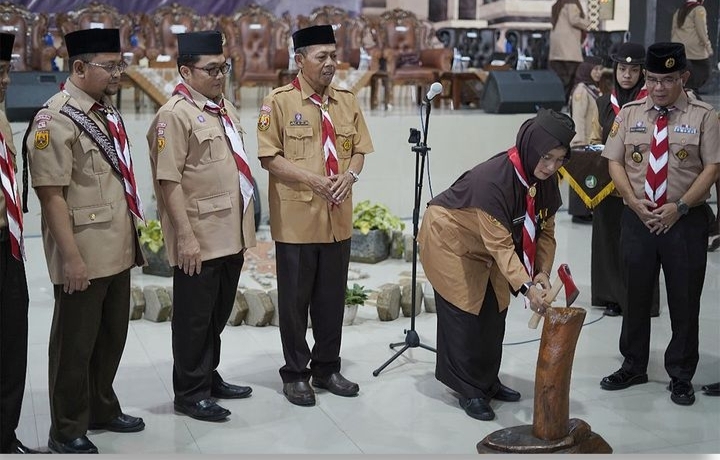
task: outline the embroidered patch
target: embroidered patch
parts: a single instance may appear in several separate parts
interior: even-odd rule
[[[269,129],[270,125],[270,117],[269,113],[263,111],[260,114],[257,127],[259,131],[265,131]]]
[[[199,115],[198,114],[197,119],[200,123],[204,123],[205,121],[205,119],[203,115]]]
[[[350,139],[345,139],[345,140],[342,145],[345,151],[349,151],[352,145]]]
[[[168,125],[166,123],[162,122],[158,122],[156,126],[159,130],[160,128],[164,128]]]
[[[676,157],[681,160],[683,160],[688,157],[689,153],[685,149],[681,149],[676,153]]]
[[[263,112],[271,113],[272,109],[270,106],[266,105],[262,105],[261,109],[259,109]]]
[[[158,153],[162,152],[164,149],[166,144],[166,140],[164,136],[159,136],[157,139]]]
[[[39,121],[41,122],[37,122],[36,128],[39,129],[45,129],[47,126],[47,122],[45,121]]]
[[[41,150],[46,148],[49,144],[49,130],[38,130],[35,134],[35,140],[34,144],[37,149]]]
[[[35,121],[37,122],[42,121],[48,121],[52,119],[52,116],[48,114],[46,114],[42,113],[44,114],[39,114],[35,117]]]
[[[613,137],[617,134],[619,127],[619,123],[616,121],[614,121],[609,134],[611,136],[609,137]]]

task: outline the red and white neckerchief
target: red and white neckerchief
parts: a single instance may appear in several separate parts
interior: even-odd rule
[[[0,179],[5,200],[7,213],[7,217],[10,236],[11,248],[11,252],[14,258],[21,260],[25,259],[23,235],[23,223],[21,209],[21,202],[15,177],[14,167],[12,163],[11,155],[7,148],[4,136],[0,132]]]
[[[123,179],[125,195],[129,210],[135,217],[144,222],[144,214],[141,200],[138,191],[133,168],[132,158],[130,154],[128,138],[122,122],[114,110],[95,103],[91,109],[94,110],[105,116],[109,132],[113,140],[115,149],[118,156],[118,163]]]
[[[610,102],[616,116],[620,112],[621,108],[617,99],[616,89],[613,89],[611,93]],[[648,94],[647,90],[645,86],[643,86],[636,96],[635,100],[639,100],[647,96]]]
[[[666,203],[667,194],[668,176],[669,143],[668,138],[668,112],[674,108],[658,107],[653,107],[660,112],[654,126],[653,135],[650,148],[651,154],[648,159],[645,184],[645,194],[648,199],[656,203],[657,207],[659,207]]]
[[[335,145],[336,139],[334,126],[330,117],[327,103],[323,103],[321,97],[315,93],[310,96],[311,101],[320,108],[322,119],[322,127],[321,132],[326,171],[327,176],[338,174],[338,165],[337,154]],[[292,83],[297,90],[301,90],[299,79],[296,77]]]
[[[517,148],[514,146],[508,150],[508,156],[510,161],[513,165],[517,176],[520,181],[527,190],[525,199],[526,203],[526,209],[523,228],[523,262],[526,270],[531,279],[534,277],[534,266],[536,250],[536,225],[535,202],[536,189],[535,184],[531,185],[528,184],[527,176],[522,165]]]
[[[254,190],[253,179],[242,140],[232,120],[228,114],[222,99],[219,105],[208,99],[205,103],[203,109],[208,112],[219,116],[223,126],[226,138],[230,145],[238,172],[240,190],[243,197],[243,211],[244,213],[254,195]],[[191,103],[195,103],[189,90],[183,83],[179,83],[174,90],[173,95],[179,94]]]

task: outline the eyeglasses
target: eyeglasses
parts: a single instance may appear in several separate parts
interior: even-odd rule
[[[127,69],[128,65],[127,63],[123,61],[119,63],[113,63],[103,64],[92,62],[86,61],[82,61],[91,66],[102,68],[110,74],[120,73],[124,73]]]
[[[540,157],[540,160],[546,164],[553,164],[561,166],[566,164],[569,160],[567,157],[554,158],[554,157],[548,154],[545,154]]]
[[[673,86],[681,77],[666,77],[659,79],[652,77],[646,77],[645,81],[647,86],[655,86],[661,84],[662,86],[667,88]]]
[[[222,75],[227,75],[231,67],[231,65],[227,62],[219,66],[205,67],[188,66],[194,69],[199,70],[205,71],[209,76],[214,78],[218,76],[219,73],[222,73]]]

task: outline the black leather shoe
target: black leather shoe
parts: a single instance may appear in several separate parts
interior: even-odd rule
[[[314,390],[312,388],[306,381],[300,381],[296,382],[283,383],[283,392],[288,400],[293,404],[301,406],[314,406],[316,402]]]
[[[220,399],[240,399],[249,397],[252,392],[252,387],[236,385],[222,381],[219,383],[213,384],[211,388],[211,396]]]
[[[342,376],[340,372],[335,372],[326,377],[313,377],[312,381],[312,385],[319,388],[326,389],[336,395],[348,397],[357,395],[359,391],[359,385],[346,379],[346,378]]]
[[[482,398],[459,398],[460,407],[464,409],[467,415],[478,420],[489,421],[495,419],[495,414],[488,402]]]
[[[612,317],[616,317],[622,315],[622,311],[619,305],[615,303],[608,303],[604,312],[603,311],[603,315]]]
[[[104,430],[113,432],[124,433],[137,432],[142,431],[145,427],[143,419],[139,417],[135,417],[122,413],[118,416],[107,423],[90,423],[87,429],[94,430]]]
[[[497,400],[509,402],[514,402],[520,400],[521,396],[520,393],[500,383],[500,387],[492,398]]]
[[[52,452],[62,454],[98,454],[98,449],[85,435],[64,443],[54,440],[51,436],[48,440],[48,447]]]
[[[174,408],[176,411],[202,421],[221,421],[227,418],[231,413],[229,410],[222,407],[210,399],[206,399],[193,403],[184,403],[175,399]]]
[[[646,373],[640,374],[632,374],[622,368],[612,374],[603,378],[600,383],[602,389],[611,391],[616,390],[622,390],[634,385],[646,383],[648,382],[648,377]]]
[[[671,393],[671,400],[678,405],[684,405],[686,406],[694,404],[695,400],[694,390],[690,381],[682,380],[673,378],[667,388]]]
[[[705,394],[711,396],[720,396],[720,382],[716,383],[702,386],[701,388],[704,393]]]
[[[37,450],[31,449],[22,444],[17,438],[11,445],[9,453],[12,454],[41,454],[41,452]]]

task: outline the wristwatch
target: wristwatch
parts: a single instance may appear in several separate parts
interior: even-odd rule
[[[689,207],[686,203],[681,200],[683,199],[679,199],[675,204],[676,204],[678,213],[683,216],[687,215],[689,211]]]
[[[355,172],[351,170],[347,170],[347,171],[353,178],[354,182],[358,182],[359,180],[359,175]]]
[[[524,296],[526,296],[530,288],[531,287],[535,285],[531,282],[527,282],[523,284],[522,284],[519,290],[520,293]]]

